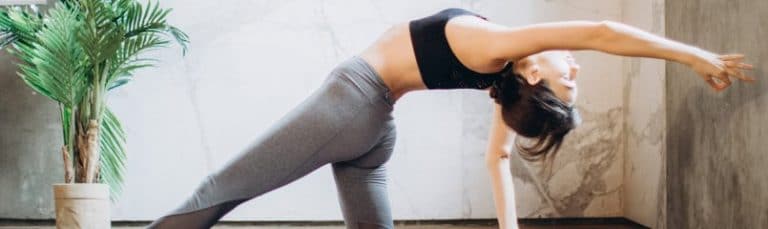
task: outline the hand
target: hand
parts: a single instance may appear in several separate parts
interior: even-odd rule
[[[755,78],[747,76],[741,70],[751,70],[754,66],[742,62],[744,55],[740,54],[735,54],[721,55],[715,54],[701,50],[693,64],[690,65],[692,69],[698,73],[716,92],[722,91],[731,85],[730,76],[746,82],[754,82]]]

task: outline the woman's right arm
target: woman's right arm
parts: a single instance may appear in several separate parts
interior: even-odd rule
[[[491,180],[493,197],[500,229],[518,229],[514,187],[510,168],[509,153],[505,147],[512,132],[504,123],[501,117],[501,109],[498,104],[494,104],[494,109],[488,147],[486,155],[486,164]]]
[[[501,26],[493,26],[489,27],[488,47],[495,58],[507,60],[516,60],[529,55],[548,50],[594,50],[616,55],[636,57],[645,57],[662,59],[678,62],[689,66],[701,76],[714,88],[719,91],[730,85],[729,75],[748,82],[755,80],[743,74],[742,69],[752,69],[750,65],[742,63],[743,55],[718,55],[702,49],[656,35],[621,23],[609,21],[594,22],[590,21],[567,21],[536,24],[522,27],[512,28]],[[720,82],[716,82],[711,78],[717,78]]]

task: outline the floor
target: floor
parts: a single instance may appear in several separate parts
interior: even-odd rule
[[[624,225],[520,225],[520,229],[631,229],[642,228]],[[344,226],[286,226],[272,225],[270,226],[217,226],[213,228],[216,229],[283,229],[344,229]],[[397,229],[495,229],[495,226],[477,226],[455,225],[407,225],[405,226],[398,226]],[[0,226],[0,229],[55,229],[55,226]],[[144,227],[129,226],[127,227],[112,227],[115,229],[140,229]]]
[[[644,227],[635,226],[630,224],[590,224],[568,225],[545,225],[539,224],[529,225],[521,224],[519,229],[643,229]],[[283,225],[278,224],[274,225],[225,225],[213,227],[215,229],[300,229],[344,229],[344,227],[340,225],[325,225],[321,226],[315,225]],[[469,224],[465,225],[447,224],[430,224],[424,223],[422,224],[417,224],[397,225],[396,228],[401,229],[494,229],[498,227],[495,225],[485,225]],[[0,226],[0,229],[55,229],[55,226]],[[113,229],[140,229],[145,227],[140,225],[134,225],[130,226],[114,226]]]
[[[646,229],[646,228],[632,221],[622,217],[616,218],[568,218],[546,219],[519,219],[519,229]],[[494,229],[498,228],[496,220],[486,219],[475,219],[471,220],[454,220],[432,221],[396,221],[394,226],[398,229]],[[325,229],[344,229],[342,222],[228,222],[225,221],[218,224],[214,229]],[[0,219],[0,229],[55,229],[55,221],[51,220],[40,220]],[[140,229],[145,227],[150,223],[144,221],[112,222],[112,228],[119,229]]]

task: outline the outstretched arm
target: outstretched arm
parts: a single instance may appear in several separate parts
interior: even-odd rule
[[[493,197],[495,204],[499,225],[501,229],[518,229],[514,189],[509,162],[509,157],[508,153],[504,148],[510,133],[501,118],[500,106],[495,104],[493,121],[490,134],[488,149],[486,155],[486,160],[487,166],[492,183],[493,191]]]
[[[497,58],[507,60],[516,60],[529,55],[544,51],[561,49],[570,50],[594,50],[616,55],[636,57],[645,57],[669,60],[684,64],[690,67],[695,71],[716,90],[723,90],[731,84],[729,76],[746,81],[754,81],[754,79],[743,74],[741,70],[752,69],[751,65],[742,63],[743,55],[738,54],[726,55],[718,55],[702,49],[655,35],[625,24],[609,21],[596,22],[586,21],[569,21],[565,22],[544,23],[514,28],[499,26],[492,26],[489,33],[493,54]]]

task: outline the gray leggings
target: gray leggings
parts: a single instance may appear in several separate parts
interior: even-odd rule
[[[148,228],[210,228],[222,217],[238,205],[244,202],[292,182],[327,164],[332,164],[342,210],[347,228],[394,228],[386,188],[386,173],[384,164],[389,158],[395,145],[395,128],[392,117],[393,103],[389,90],[372,67],[359,57],[353,57],[336,67],[318,90],[278,122],[222,168],[205,178],[191,197],[177,209],[153,222]]]

